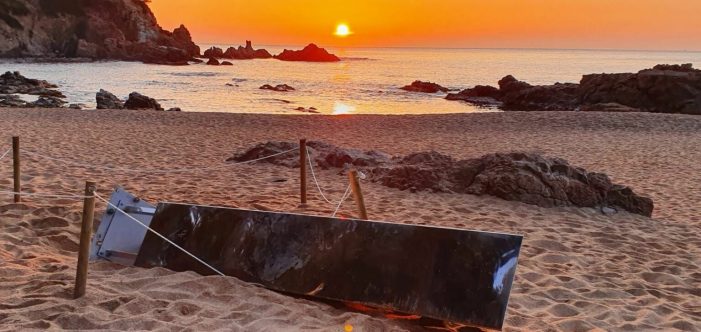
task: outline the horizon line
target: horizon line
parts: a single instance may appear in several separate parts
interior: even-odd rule
[[[351,49],[423,49],[446,50],[538,50],[545,51],[549,50],[556,51],[606,51],[629,52],[662,52],[685,53],[701,53],[701,49],[696,50],[690,49],[686,50],[678,49],[653,49],[599,48],[561,48],[539,47],[464,47],[434,46],[349,46],[327,45],[321,45],[315,42],[295,45],[289,44],[266,44],[268,43],[257,44],[261,46],[286,48],[284,47],[303,47],[311,43],[317,44],[319,47]],[[226,47],[223,45],[234,46],[239,46],[234,43],[216,42],[205,42],[201,45],[218,46]]]

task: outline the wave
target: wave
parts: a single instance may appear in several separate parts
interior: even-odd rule
[[[208,77],[225,76],[226,74],[227,73],[209,72],[170,72],[168,73],[164,73],[162,74],[167,74],[172,76],[187,77]]]

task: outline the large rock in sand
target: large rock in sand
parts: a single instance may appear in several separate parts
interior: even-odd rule
[[[612,183],[607,175],[584,170],[558,158],[552,158],[533,153],[499,153],[486,155],[479,158],[460,160],[433,151],[412,154],[404,157],[393,157],[381,152],[342,148],[322,142],[309,142],[310,160],[321,168],[345,168],[351,166],[361,169],[369,175],[371,181],[399,190],[445,192],[495,196],[503,199],[546,207],[568,206],[619,209],[651,217],[654,205],[651,199],[636,194],[630,188]],[[231,161],[247,161],[271,155],[295,148],[298,144],[286,142],[267,142],[229,159]],[[296,151],[261,161],[289,167],[299,167],[299,155]]]
[[[110,92],[102,89],[100,89],[96,94],[96,102],[97,104],[96,109],[124,109],[124,103],[120,99]]]
[[[124,105],[125,108],[132,110],[147,109],[163,111],[164,110],[158,102],[154,99],[136,92],[132,92]]]

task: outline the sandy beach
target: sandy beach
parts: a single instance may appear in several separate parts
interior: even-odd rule
[[[368,182],[362,183],[370,219],[521,234],[525,237],[505,324],[505,331],[590,331],[701,330],[701,120],[699,116],[643,113],[524,112],[429,115],[292,116],[110,110],[27,109],[0,109],[0,155],[10,148],[10,136],[21,136],[23,149],[52,157],[95,165],[139,169],[208,167],[223,164],[225,159],[260,142],[306,138],[354,148],[378,150],[394,154],[434,150],[462,159],[495,152],[534,151],[565,159],[588,170],[607,173],[614,182],[631,186],[636,192],[655,200],[653,218],[622,212],[609,216],[589,208],[543,208],[486,196],[399,191]],[[342,331],[349,324],[357,331],[399,331],[416,329],[410,323],[336,309],[324,304],[292,298],[227,277],[201,276],[194,273],[176,273],[163,269],[144,269],[99,262],[91,264],[86,298],[72,300],[82,203],[72,199],[25,198],[22,204],[13,204],[11,196],[0,196],[0,329],[10,331],[36,329],[289,331],[294,330]],[[23,191],[42,193],[81,194],[85,180],[97,181],[99,195],[108,196],[116,184],[150,202],[169,201],[293,212],[329,216],[334,208],[321,200],[310,184],[310,206],[303,209],[298,206],[298,170],[266,164],[239,165],[210,171],[181,174],[138,174],[121,171],[93,170],[43,158],[24,155],[22,169]],[[347,178],[331,170],[317,172],[323,189],[338,199],[346,188]],[[9,158],[0,161],[0,191],[12,189],[12,163]],[[340,209],[344,216],[356,216],[352,200]],[[105,205],[98,204],[96,218],[101,216]]]

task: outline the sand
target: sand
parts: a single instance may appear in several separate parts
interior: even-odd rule
[[[260,141],[295,140],[304,137],[345,146],[402,154],[432,149],[460,158],[511,150],[540,151],[591,170],[608,173],[615,182],[626,184],[655,201],[653,219],[623,212],[607,217],[593,209],[567,208],[547,209],[493,198],[454,194],[408,193],[370,183],[362,183],[371,219],[523,234],[525,238],[505,325],[505,331],[559,330],[572,331],[600,330],[617,331],[669,330],[700,331],[701,317],[701,117],[657,114],[553,113],[540,112],[415,116],[293,116],[104,111],[0,109],[0,151],[9,147],[11,135],[21,135],[24,148],[51,156],[100,165],[153,169],[220,165],[225,158]],[[32,198],[15,205],[8,196],[0,198],[0,329],[101,329],[279,331],[290,330],[342,331],[347,323],[357,331],[388,331],[413,329],[409,323],[335,309],[324,304],[288,297],[229,278],[120,266],[103,262],[91,263],[87,297],[72,301],[81,207],[80,201]],[[298,170],[264,164],[249,165],[189,174],[143,175],[70,167],[56,161],[24,156],[22,177],[25,191],[80,194],[86,179],[98,181],[100,194],[106,195],[118,184],[150,201],[188,202],[329,215],[334,210],[312,191],[309,209],[298,208]],[[323,189],[338,198],[346,187],[346,178],[333,170],[318,173]],[[11,189],[11,161],[0,160],[0,190]],[[344,216],[356,215],[351,201],[340,210]],[[98,204],[98,217],[105,207]]]

